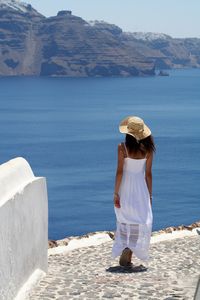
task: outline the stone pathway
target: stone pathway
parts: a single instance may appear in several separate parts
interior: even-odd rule
[[[173,300],[177,299],[186,300],[193,300],[200,272],[200,236],[196,236],[179,238],[172,240],[155,243],[150,245],[150,255],[151,259],[147,271],[143,272],[132,273],[124,270],[118,265],[118,259],[111,259],[111,251],[113,240],[97,246],[93,246],[78,249],[66,254],[53,255],[49,257],[49,271],[47,276],[43,279],[30,296],[30,300],[47,300],[54,299],[65,300],[78,299],[82,300],[97,299],[120,299],[135,300],[139,299],[144,300]],[[133,263],[139,262],[133,258]]]

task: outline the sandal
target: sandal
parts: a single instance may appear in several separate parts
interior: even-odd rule
[[[147,271],[147,268],[141,264],[138,266],[133,267],[133,271],[136,272],[140,272]]]
[[[133,263],[129,262],[126,262],[128,263],[124,266],[122,267],[126,270],[132,270],[134,268]]]

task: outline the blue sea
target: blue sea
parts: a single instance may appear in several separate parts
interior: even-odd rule
[[[191,70],[172,70],[169,77],[123,78],[36,78],[29,77],[13,78],[0,78],[0,164],[18,156],[22,156],[28,160],[36,176],[43,176],[47,178],[49,203],[49,239],[58,239],[74,235],[81,235],[89,232],[115,229],[115,218],[113,206],[113,194],[115,175],[118,143],[124,140],[124,136],[118,132],[119,121],[128,115],[137,115],[143,118],[152,131],[157,148],[153,164],[153,214],[154,218],[153,231],[172,225],[189,224],[200,219],[200,69]]]

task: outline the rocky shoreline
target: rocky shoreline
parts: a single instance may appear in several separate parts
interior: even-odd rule
[[[114,232],[112,231],[96,231],[98,232],[93,232],[83,235],[79,236],[75,236],[67,237],[63,239],[59,240],[49,240],[48,245],[49,249],[61,246],[66,246],[68,245],[70,241],[76,241],[87,238],[94,237],[95,235],[102,234],[106,235],[113,240],[114,240]],[[200,226],[200,221],[197,221],[189,225],[183,225],[166,227],[166,228],[156,231],[152,232],[152,236],[155,236],[163,234],[170,233],[177,231],[181,231],[186,230],[191,231],[196,228],[199,228]],[[199,229],[199,233],[200,235],[200,231]]]

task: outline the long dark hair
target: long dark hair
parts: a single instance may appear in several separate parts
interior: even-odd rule
[[[152,135],[148,136],[148,137],[141,140],[137,141],[132,135],[126,134],[125,141],[126,146],[128,149],[130,153],[138,152],[138,151],[142,152],[142,154],[154,152],[156,151],[156,149],[154,141]]]

